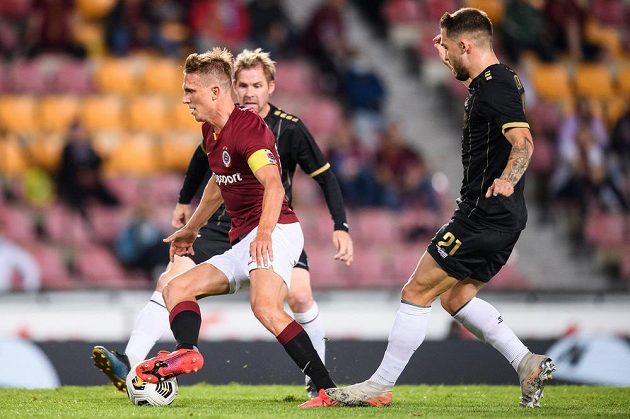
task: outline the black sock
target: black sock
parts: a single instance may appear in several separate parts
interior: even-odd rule
[[[330,376],[328,371],[315,350],[310,339],[300,324],[293,320],[276,338],[281,343],[286,351],[302,371],[311,378],[317,390],[336,387]]]
[[[177,342],[177,349],[183,348],[190,349],[196,348],[198,344],[198,339],[201,322],[200,310],[198,304],[192,301],[184,301],[177,304],[171,311],[169,315],[170,326],[175,338]]]

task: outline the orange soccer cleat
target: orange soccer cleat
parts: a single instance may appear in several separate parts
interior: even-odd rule
[[[146,382],[155,383],[183,374],[196,372],[204,366],[204,358],[198,351],[191,349],[186,349],[182,348],[172,352],[164,351],[158,352],[158,355],[142,362],[136,366],[136,375]]]
[[[334,406],[338,403],[329,398],[324,389],[320,389],[317,394],[317,396],[299,405],[298,407],[303,409],[308,408],[325,407]]]

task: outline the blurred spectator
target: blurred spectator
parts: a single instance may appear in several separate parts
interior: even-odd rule
[[[91,139],[87,134],[79,121],[75,121],[70,127],[62,153],[60,167],[56,175],[57,194],[69,207],[79,212],[83,217],[87,219],[86,203],[89,198],[93,198],[107,206],[117,206],[119,202],[118,198],[109,191],[102,180],[102,160],[91,144]]]
[[[617,121],[613,129],[610,151],[621,170],[626,176],[630,176],[630,99],[626,104],[626,108],[624,112]]]
[[[574,227],[581,230],[582,221],[590,209],[600,209],[611,210],[620,208],[627,212],[628,204],[619,187],[611,175],[605,160],[605,150],[608,140],[604,125],[600,118],[594,115],[587,98],[579,98],[576,104],[576,112],[565,120],[561,128],[558,156],[559,160],[552,182],[552,186],[561,202],[568,205],[569,215],[573,215]],[[578,234],[579,230],[572,232]]]
[[[33,5],[28,20],[28,25],[26,41],[26,45],[29,51],[29,55],[34,56],[47,52],[63,54],[67,54],[79,58],[85,58],[86,54],[85,48],[73,39],[75,19],[76,20],[74,5],[74,0],[33,0]]]
[[[516,64],[520,62],[522,51],[529,50],[536,52],[540,59],[547,62],[551,61],[555,58],[553,44],[547,29],[548,25],[543,10],[544,0],[509,0],[507,3],[501,29],[506,54],[511,63]]]
[[[588,5],[584,0],[545,0],[545,12],[548,22],[548,29],[555,46],[559,51],[568,52],[571,58],[576,61],[586,60],[590,61],[598,60],[601,50],[598,46],[588,41],[586,37],[586,27],[589,16]]]
[[[0,3],[0,56],[4,58],[13,58],[24,55],[25,39],[27,31],[29,14],[31,5],[31,0],[6,0]]]
[[[295,52],[297,45],[297,37],[290,20],[280,0],[253,0],[248,5],[248,9],[251,20],[251,40],[254,45],[270,52],[272,56],[279,58],[284,58],[291,57]]]
[[[159,228],[155,223],[151,221],[150,216],[154,210],[149,199],[145,199],[140,201],[136,208],[129,223],[122,229],[116,242],[115,250],[118,258],[124,264],[126,268],[142,270],[148,280],[151,280],[165,270],[168,261],[169,246],[161,240],[165,237],[165,232]]]
[[[0,293],[7,292],[14,288],[14,284],[21,284],[22,290],[31,292],[39,290],[41,286],[40,268],[34,258],[23,248],[3,237],[2,232],[2,222],[0,222]]]
[[[338,130],[334,141],[330,143],[328,159],[339,182],[345,201],[348,206],[356,208],[361,207],[373,207],[378,205],[379,199],[378,187],[373,172],[372,159],[370,153],[355,136],[350,123],[345,118]]]
[[[233,50],[239,50],[247,40],[250,34],[250,17],[247,8],[242,0],[193,0],[189,13],[189,22],[194,46],[197,51],[206,51],[217,45],[221,45]]]
[[[402,135],[401,129],[398,122],[393,121],[389,123],[382,135],[380,144],[376,153],[377,168],[376,173],[381,192],[381,204],[387,207],[396,208],[403,206],[424,206],[436,212],[439,210],[439,204],[438,195],[431,183],[431,176],[421,154],[409,146]]]
[[[386,97],[386,92],[384,84],[380,76],[375,70],[368,56],[367,56],[359,50],[354,50],[351,54],[350,62],[344,75],[342,84],[344,104],[347,112],[353,113],[364,111],[372,113],[380,114],[382,110]]]
[[[325,0],[313,13],[302,33],[302,47],[305,53],[317,66],[324,77],[321,87],[326,93],[335,94],[339,92],[339,83],[344,70],[346,56],[348,52],[348,45],[346,35],[346,30],[343,15],[343,11],[346,5],[346,0]]]

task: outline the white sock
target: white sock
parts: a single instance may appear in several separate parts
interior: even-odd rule
[[[421,307],[406,303],[401,301],[400,307],[398,311],[392,328],[389,335],[387,348],[382,361],[375,373],[371,376],[370,381],[383,385],[393,387],[416,349],[421,345],[425,337],[431,310],[431,307]]]
[[[526,347],[508,326],[499,313],[490,303],[478,298],[474,298],[457,312],[453,317],[472,333],[481,341],[489,344],[499,351],[511,364],[515,370],[522,359],[530,351]]]
[[[305,312],[301,313],[294,313],[294,319],[304,328],[321,360],[325,365],[325,349],[326,351],[325,342],[325,332],[323,323],[319,315],[319,309],[317,303],[314,301],[311,308]]]
[[[157,340],[168,330],[170,330],[169,321],[169,314],[167,309],[161,292],[154,291],[148,303],[140,312],[137,317],[126,348],[124,353],[128,356],[131,367],[145,359]]]

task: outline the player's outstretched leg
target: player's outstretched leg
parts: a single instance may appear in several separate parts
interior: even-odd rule
[[[110,351],[106,348],[102,346],[94,346],[92,353],[93,364],[108,377],[119,391],[126,391],[126,377],[130,370],[130,366],[127,356],[114,351]]]
[[[391,405],[393,397],[392,392],[392,386],[381,385],[368,380],[360,383],[345,387],[330,388],[324,391],[332,400],[348,406],[369,406],[382,407]]]
[[[543,396],[543,389],[545,381],[552,380],[552,371],[555,371],[555,365],[553,361],[545,355],[540,355],[529,352],[520,362],[517,370],[519,378],[522,394],[520,406],[528,408],[540,407],[540,400]]]
[[[158,355],[142,362],[136,366],[136,374],[143,380],[152,383],[156,383],[183,374],[196,372],[203,367],[204,359],[200,352],[194,349],[181,348],[172,352],[164,351],[158,352]]]

